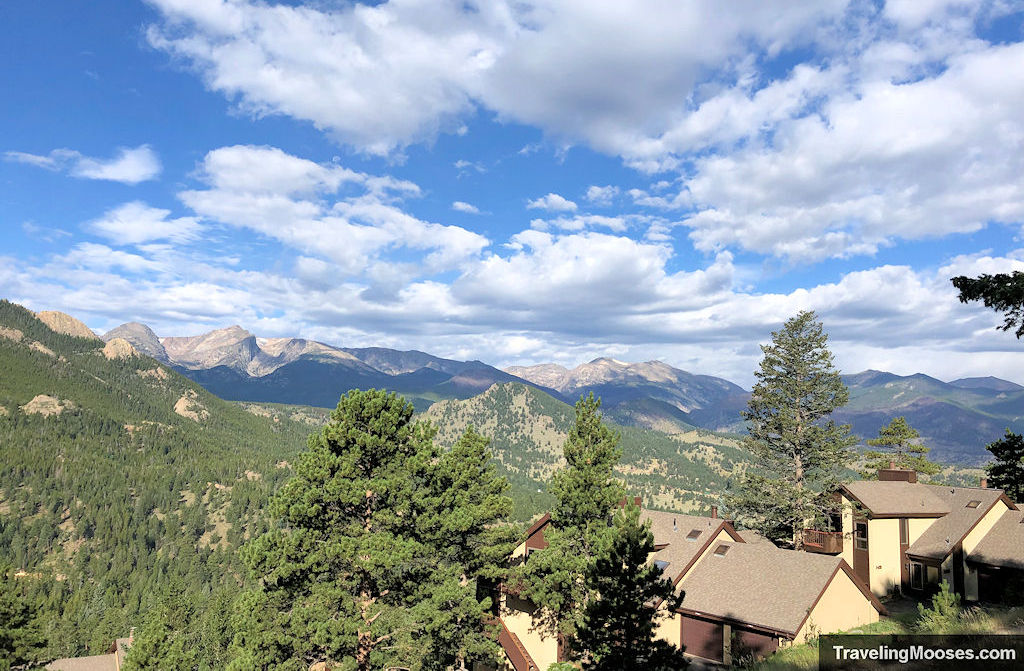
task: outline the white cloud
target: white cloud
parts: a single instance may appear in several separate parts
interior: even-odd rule
[[[577,210],[577,204],[556,193],[549,193],[537,199],[528,201],[527,206],[528,209],[542,209],[550,211],[572,212]]]
[[[588,187],[585,196],[587,201],[597,206],[602,206],[606,207],[611,205],[615,196],[619,193],[619,188],[611,185],[605,186],[600,186],[592,185]]]
[[[453,210],[470,214],[480,214],[480,211],[475,205],[461,201],[454,201],[451,206]]]
[[[342,275],[361,275],[390,250],[405,249],[427,251],[418,264],[421,272],[432,273],[455,269],[489,245],[487,238],[460,227],[422,221],[404,212],[397,204],[402,198],[419,195],[419,188],[412,182],[354,172],[338,165],[320,165],[271,147],[235,146],[209,151],[201,166],[201,177],[210,188],[187,191],[178,194],[182,201],[199,215],[234,227],[252,230],[286,244],[306,256],[322,256],[334,262]]]
[[[200,226],[197,220],[191,217],[170,218],[171,211],[151,207],[139,201],[133,201],[111,209],[98,218],[86,224],[86,228],[118,245],[136,245],[157,240],[169,240],[177,242],[184,242],[194,239],[200,231]]]
[[[162,167],[157,155],[147,144],[134,148],[119,148],[116,157],[108,159],[102,159],[85,156],[76,151],[68,149],[55,149],[45,156],[15,151],[5,152],[6,160],[24,163],[55,171],[66,170],[74,177],[99,180],[115,181],[131,185],[156,178],[160,174]]]

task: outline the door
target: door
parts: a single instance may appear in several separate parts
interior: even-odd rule
[[[724,661],[724,626],[720,623],[684,615],[681,619],[681,637],[686,653],[706,659],[720,662]]]
[[[915,589],[922,589],[911,584],[912,574],[912,564],[906,554],[909,547],[909,521],[906,517],[899,519],[899,536],[901,584],[901,591],[906,591],[907,587],[910,586]],[[923,567],[919,567],[919,568],[923,574]]]
[[[860,520],[854,522],[854,545],[853,549],[854,571],[870,589],[870,560],[868,548],[868,524],[867,520]]]

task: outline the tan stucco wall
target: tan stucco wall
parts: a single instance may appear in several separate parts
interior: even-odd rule
[[[526,556],[526,542],[524,541],[517,546],[513,552],[511,556],[513,560],[522,557]]]
[[[509,631],[517,635],[529,654],[542,670],[557,661],[557,638],[553,636],[544,636],[534,628],[532,614],[526,609],[527,603],[507,595],[503,595],[501,605],[501,617]]]
[[[842,525],[841,529],[843,534],[843,549],[840,555],[850,566],[853,566],[853,532],[854,528],[853,521],[853,505],[850,500],[845,497],[841,497],[842,511]]]
[[[966,560],[977,545],[999,519],[1009,508],[1001,499],[992,507],[964,539],[962,545],[964,552],[964,574],[965,600],[975,600],[979,599],[978,588],[978,573],[968,566]]]
[[[815,635],[844,631],[880,620],[879,614],[870,601],[845,572],[840,570],[833,578],[794,640],[795,643],[803,643]]]
[[[657,638],[664,640],[678,647],[681,645],[681,614],[675,613],[665,614],[664,607],[658,612],[664,614],[656,630],[655,634]]]
[[[868,546],[870,566],[870,588],[877,596],[883,596],[899,586],[901,582],[899,542],[899,519],[868,519]]]
[[[909,544],[913,544],[930,526],[936,522],[937,518],[910,518],[908,522],[909,540]]]

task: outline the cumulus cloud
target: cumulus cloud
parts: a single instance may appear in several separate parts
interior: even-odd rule
[[[541,209],[551,211],[572,212],[577,210],[577,204],[556,193],[549,193],[544,196],[528,201],[527,206],[528,209]]]
[[[194,239],[200,231],[198,220],[192,217],[171,218],[169,210],[151,207],[139,201],[133,201],[116,207],[108,211],[98,218],[86,224],[86,228],[118,245],[133,245],[160,240],[170,240],[176,242],[184,242]]]
[[[390,250],[405,249],[426,251],[418,266],[422,272],[439,272],[453,269],[477,254],[490,243],[485,237],[460,227],[423,221],[405,212],[399,205],[402,198],[418,196],[420,187],[408,181],[356,172],[337,165],[323,165],[265,146],[229,146],[209,152],[200,166],[200,176],[209,188],[182,191],[178,197],[198,215],[237,228],[250,230],[282,242],[306,256],[321,256],[334,262],[341,273],[359,276]]]
[[[16,151],[5,152],[5,158],[10,161],[24,163],[55,171],[65,170],[71,175],[78,178],[113,181],[131,185],[154,179],[160,174],[162,167],[157,155],[147,144],[134,148],[120,148],[112,159],[103,159],[85,156],[76,151],[68,149],[55,149],[45,155],[39,155]]]
[[[475,206],[469,203],[461,201],[454,201],[451,206],[453,210],[470,214],[480,214],[480,210]]]
[[[585,196],[586,200],[592,204],[598,206],[608,206],[612,204],[614,198],[619,192],[619,188],[613,185],[601,186],[592,185],[588,187]]]

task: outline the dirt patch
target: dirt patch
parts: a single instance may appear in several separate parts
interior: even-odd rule
[[[0,405],[0,416],[5,416],[9,415],[9,412],[6,406]]]
[[[158,367],[156,368],[138,371],[138,375],[144,378],[153,379],[162,381],[167,380],[169,376],[166,369]]]
[[[190,506],[194,504],[197,498],[196,494],[191,491],[186,489],[180,491],[181,499],[185,504],[185,505]]]
[[[174,412],[184,417],[197,422],[203,421],[209,417],[209,412],[198,400],[196,392],[192,390],[188,390],[174,405]]]
[[[249,470],[245,470],[244,476],[247,480],[252,481],[259,481],[262,477],[260,473]]]
[[[287,461],[281,461],[276,464],[277,469],[278,468],[283,468],[290,469],[291,467],[289,462]]]
[[[20,342],[24,336],[23,332],[17,329],[12,329],[5,327],[0,327],[0,337],[1,337],[13,340],[16,342]]]
[[[36,341],[32,341],[29,345],[30,349],[37,351],[52,357],[56,357],[55,353],[43,344]]]
[[[128,341],[121,338],[113,338],[105,345],[102,351],[105,357],[110,360],[119,359],[126,359],[131,357],[138,356],[138,352]]]
[[[40,414],[44,416],[57,415],[61,414],[64,410],[76,408],[75,404],[70,401],[62,400],[46,395],[39,394],[21,408],[25,413],[34,414]]]

